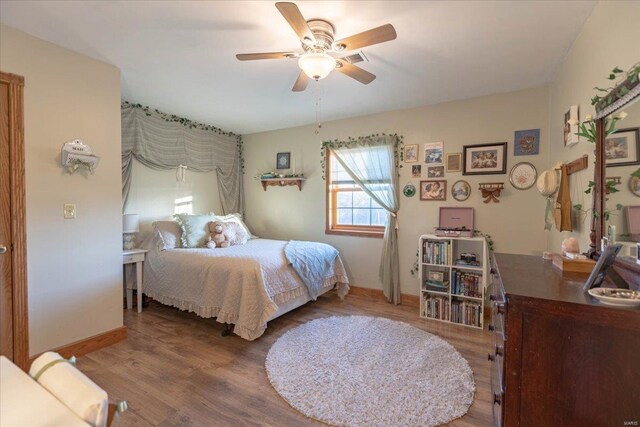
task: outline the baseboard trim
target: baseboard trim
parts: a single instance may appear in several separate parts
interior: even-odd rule
[[[127,338],[127,326],[121,326],[121,327],[96,335],[50,350],[51,351],[59,353],[62,357],[67,358],[74,356],[81,356],[112,345]],[[41,353],[30,357],[30,364],[38,357],[43,353]]]
[[[353,286],[350,285],[350,289],[349,293],[353,295],[363,296],[372,298],[381,299],[387,302],[387,299],[382,290]],[[419,307],[420,303],[419,296],[401,293],[401,304],[410,307]]]

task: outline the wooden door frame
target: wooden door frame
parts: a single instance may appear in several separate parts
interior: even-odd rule
[[[9,123],[10,176],[11,184],[10,196],[11,204],[11,244],[9,248],[12,266],[12,285],[14,358],[13,362],[24,370],[28,370],[29,358],[28,317],[27,288],[26,227],[25,177],[24,122],[23,90],[24,86],[24,77],[0,71],[0,82],[9,85]]]

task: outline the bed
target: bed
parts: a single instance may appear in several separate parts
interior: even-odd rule
[[[145,241],[144,248],[149,250],[144,263],[144,293],[160,303],[192,312],[203,318],[215,317],[218,322],[233,325],[233,332],[246,340],[255,340],[263,334],[269,321],[314,299],[301,275],[291,266],[285,251],[287,241],[254,238],[242,245],[214,249],[202,248],[187,248],[163,249],[160,236],[153,234]],[[320,295],[336,287],[339,296],[343,298],[349,292],[348,279],[341,259],[337,254],[322,274],[322,278],[312,293]]]

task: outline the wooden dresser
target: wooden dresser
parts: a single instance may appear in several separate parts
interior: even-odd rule
[[[583,274],[563,273],[539,257],[520,255],[496,254],[492,266],[493,283],[490,296],[492,303],[492,317],[489,329],[494,331],[495,343],[489,354],[492,365],[491,381],[493,398],[494,424],[498,426],[611,426],[640,425],[640,309],[625,309],[603,305],[581,290],[587,276]]]

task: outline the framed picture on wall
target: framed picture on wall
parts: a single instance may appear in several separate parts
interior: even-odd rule
[[[533,155],[539,155],[540,133],[540,129],[531,129],[529,130],[525,130],[515,131],[514,140],[514,156]]]
[[[574,105],[565,113],[564,118],[564,143],[565,147],[574,145],[579,142],[579,138],[576,134],[578,131],[578,124],[573,125],[569,123],[573,120],[579,120],[579,110],[577,105]]]
[[[446,172],[460,172],[462,169],[462,153],[450,153],[446,155]]]
[[[445,170],[444,172],[445,167],[443,166],[431,166],[427,167],[427,177],[430,178],[441,178],[444,176]]]
[[[404,151],[404,159],[405,163],[413,163],[418,162],[418,144],[412,144],[410,145],[405,145],[403,149]]]
[[[506,174],[507,152],[507,142],[499,143],[486,144],[463,146],[463,175],[477,175],[502,174]]]
[[[605,141],[605,146],[606,166],[611,167],[624,166],[640,164],[640,132],[639,128],[630,128],[626,129],[619,129],[613,134],[607,137]]]
[[[435,142],[433,143],[424,143],[423,147],[424,153],[424,163],[430,165],[441,165],[443,162],[444,153],[443,152],[443,142]]]
[[[446,200],[446,188],[447,180],[431,180],[427,181],[420,181],[420,200],[433,201],[442,201]]]
[[[276,168],[279,169],[290,169],[290,152],[283,152],[281,153],[277,153],[276,162]]]
[[[420,178],[421,176],[421,165],[412,165],[412,177],[416,178]]]

